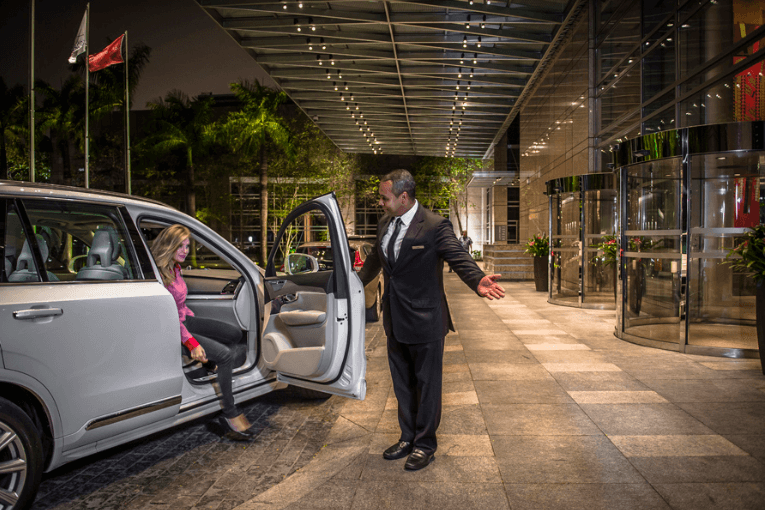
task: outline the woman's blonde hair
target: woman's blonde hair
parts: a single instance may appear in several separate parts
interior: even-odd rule
[[[153,256],[158,267],[164,284],[167,286],[173,283],[175,279],[174,267],[176,264],[174,257],[176,252],[181,246],[184,240],[190,237],[190,230],[184,226],[179,224],[175,224],[161,231],[157,238],[153,241],[151,249]]]

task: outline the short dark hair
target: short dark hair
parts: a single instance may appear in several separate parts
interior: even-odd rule
[[[392,185],[392,191],[395,196],[398,197],[405,191],[411,199],[415,199],[415,182],[410,172],[404,169],[398,169],[390,172],[381,179],[381,182],[386,181],[391,181]]]

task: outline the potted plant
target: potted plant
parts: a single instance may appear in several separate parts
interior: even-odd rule
[[[613,275],[614,297],[616,298],[617,279],[617,266],[616,262],[619,244],[615,235],[603,235],[599,244],[592,246],[598,250],[598,253],[593,260],[593,264],[601,263],[603,268],[611,266],[612,267]]]
[[[730,265],[733,271],[751,274],[756,286],[756,325],[758,344],[763,373],[765,374],[765,366],[762,361],[765,350],[765,225],[760,225],[750,228],[727,255],[723,263]]]
[[[529,239],[526,244],[525,253],[532,255],[534,258],[534,278],[536,290],[546,292],[548,291],[549,262],[548,258],[550,250],[549,243],[549,237],[545,234],[537,234]]]

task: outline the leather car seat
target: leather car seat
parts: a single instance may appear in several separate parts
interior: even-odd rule
[[[124,267],[117,262],[121,252],[121,246],[117,234],[112,228],[107,227],[105,228],[100,228],[95,232],[92,244],[87,256],[87,264],[77,272],[76,280],[120,280],[127,279],[127,273]]]
[[[16,270],[11,273],[8,277],[8,282],[35,282],[39,281],[38,275],[36,270],[32,252],[27,241],[25,240],[20,254],[17,261]],[[36,238],[42,260],[46,261],[48,257],[49,251],[46,241],[41,235],[36,234]],[[59,279],[51,272],[47,271],[48,281],[58,281]],[[8,259],[6,259],[6,272],[7,266]]]

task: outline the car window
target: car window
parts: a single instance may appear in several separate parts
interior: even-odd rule
[[[32,252],[29,248],[27,238],[18,213],[12,200],[0,199],[0,205],[2,212],[0,216],[0,235],[2,235],[2,246],[0,246],[0,255],[2,259],[2,266],[0,266],[0,282],[7,283],[37,282],[41,281]]]
[[[192,233],[190,240],[190,251],[183,265],[183,269],[215,269],[236,270],[233,266]],[[150,248],[153,242],[162,230],[169,226],[165,224],[148,220],[142,220],[140,224],[140,230]]]
[[[76,281],[133,280],[141,278],[122,218],[117,206],[83,203],[67,200],[24,200],[23,204],[36,237],[39,251],[49,281]]]

